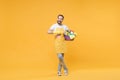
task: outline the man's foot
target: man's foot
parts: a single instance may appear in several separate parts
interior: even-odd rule
[[[68,75],[68,71],[66,69],[64,72],[65,77],[66,76]]]
[[[58,76],[61,76],[61,72],[58,72]]]

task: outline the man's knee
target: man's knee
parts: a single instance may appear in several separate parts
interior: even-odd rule
[[[61,60],[63,60],[63,55],[62,54],[58,54],[58,58]]]

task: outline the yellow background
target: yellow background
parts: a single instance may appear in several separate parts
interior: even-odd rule
[[[43,78],[48,77],[49,78],[45,80],[49,80],[50,75],[46,76],[43,74],[50,73],[55,73],[54,76],[56,75],[57,69],[58,60],[54,49],[54,36],[52,35],[48,35],[47,32],[51,25],[55,23],[56,23],[56,17],[59,13],[64,14],[65,18],[63,23],[67,25],[70,29],[74,30],[78,35],[74,42],[66,42],[67,44],[67,52],[65,55],[65,61],[72,75],[73,74],[72,72],[80,70],[81,73],[83,69],[97,69],[104,68],[108,69],[110,68],[119,69],[120,67],[120,11],[120,1],[118,0],[62,0],[5,0],[1,0],[0,3],[0,67],[1,73],[0,71],[1,77],[0,75],[1,80],[15,79],[17,80],[21,79],[19,75],[24,76],[28,75],[27,76],[27,78],[23,77],[22,79],[29,80],[38,80],[32,78],[36,78],[40,79],[41,76],[36,76],[32,73],[34,73],[37,75],[41,74]],[[75,76],[73,76],[71,80],[77,80],[79,79],[74,79]],[[91,80],[97,79],[97,77],[95,78],[90,77],[89,79],[93,79]],[[82,76],[83,80],[85,80],[86,79]],[[84,76],[86,75],[85,71],[83,71],[85,75]],[[79,76],[77,77],[81,76],[76,73]],[[30,74],[32,77],[31,79]],[[54,80],[53,78],[50,79]],[[83,73],[80,74],[83,75]]]

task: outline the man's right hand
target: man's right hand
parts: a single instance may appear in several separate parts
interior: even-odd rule
[[[48,34],[53,34],[53,30],[48,30]]]

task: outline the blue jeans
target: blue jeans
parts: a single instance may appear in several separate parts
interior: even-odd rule
[[[64,53],[59,53],[58,56],[59,61],[58,68],[58,72],[61,72],[62,66],[64,70],[64,71],[68,72],[68,70],[65,64],[64,59]]]

